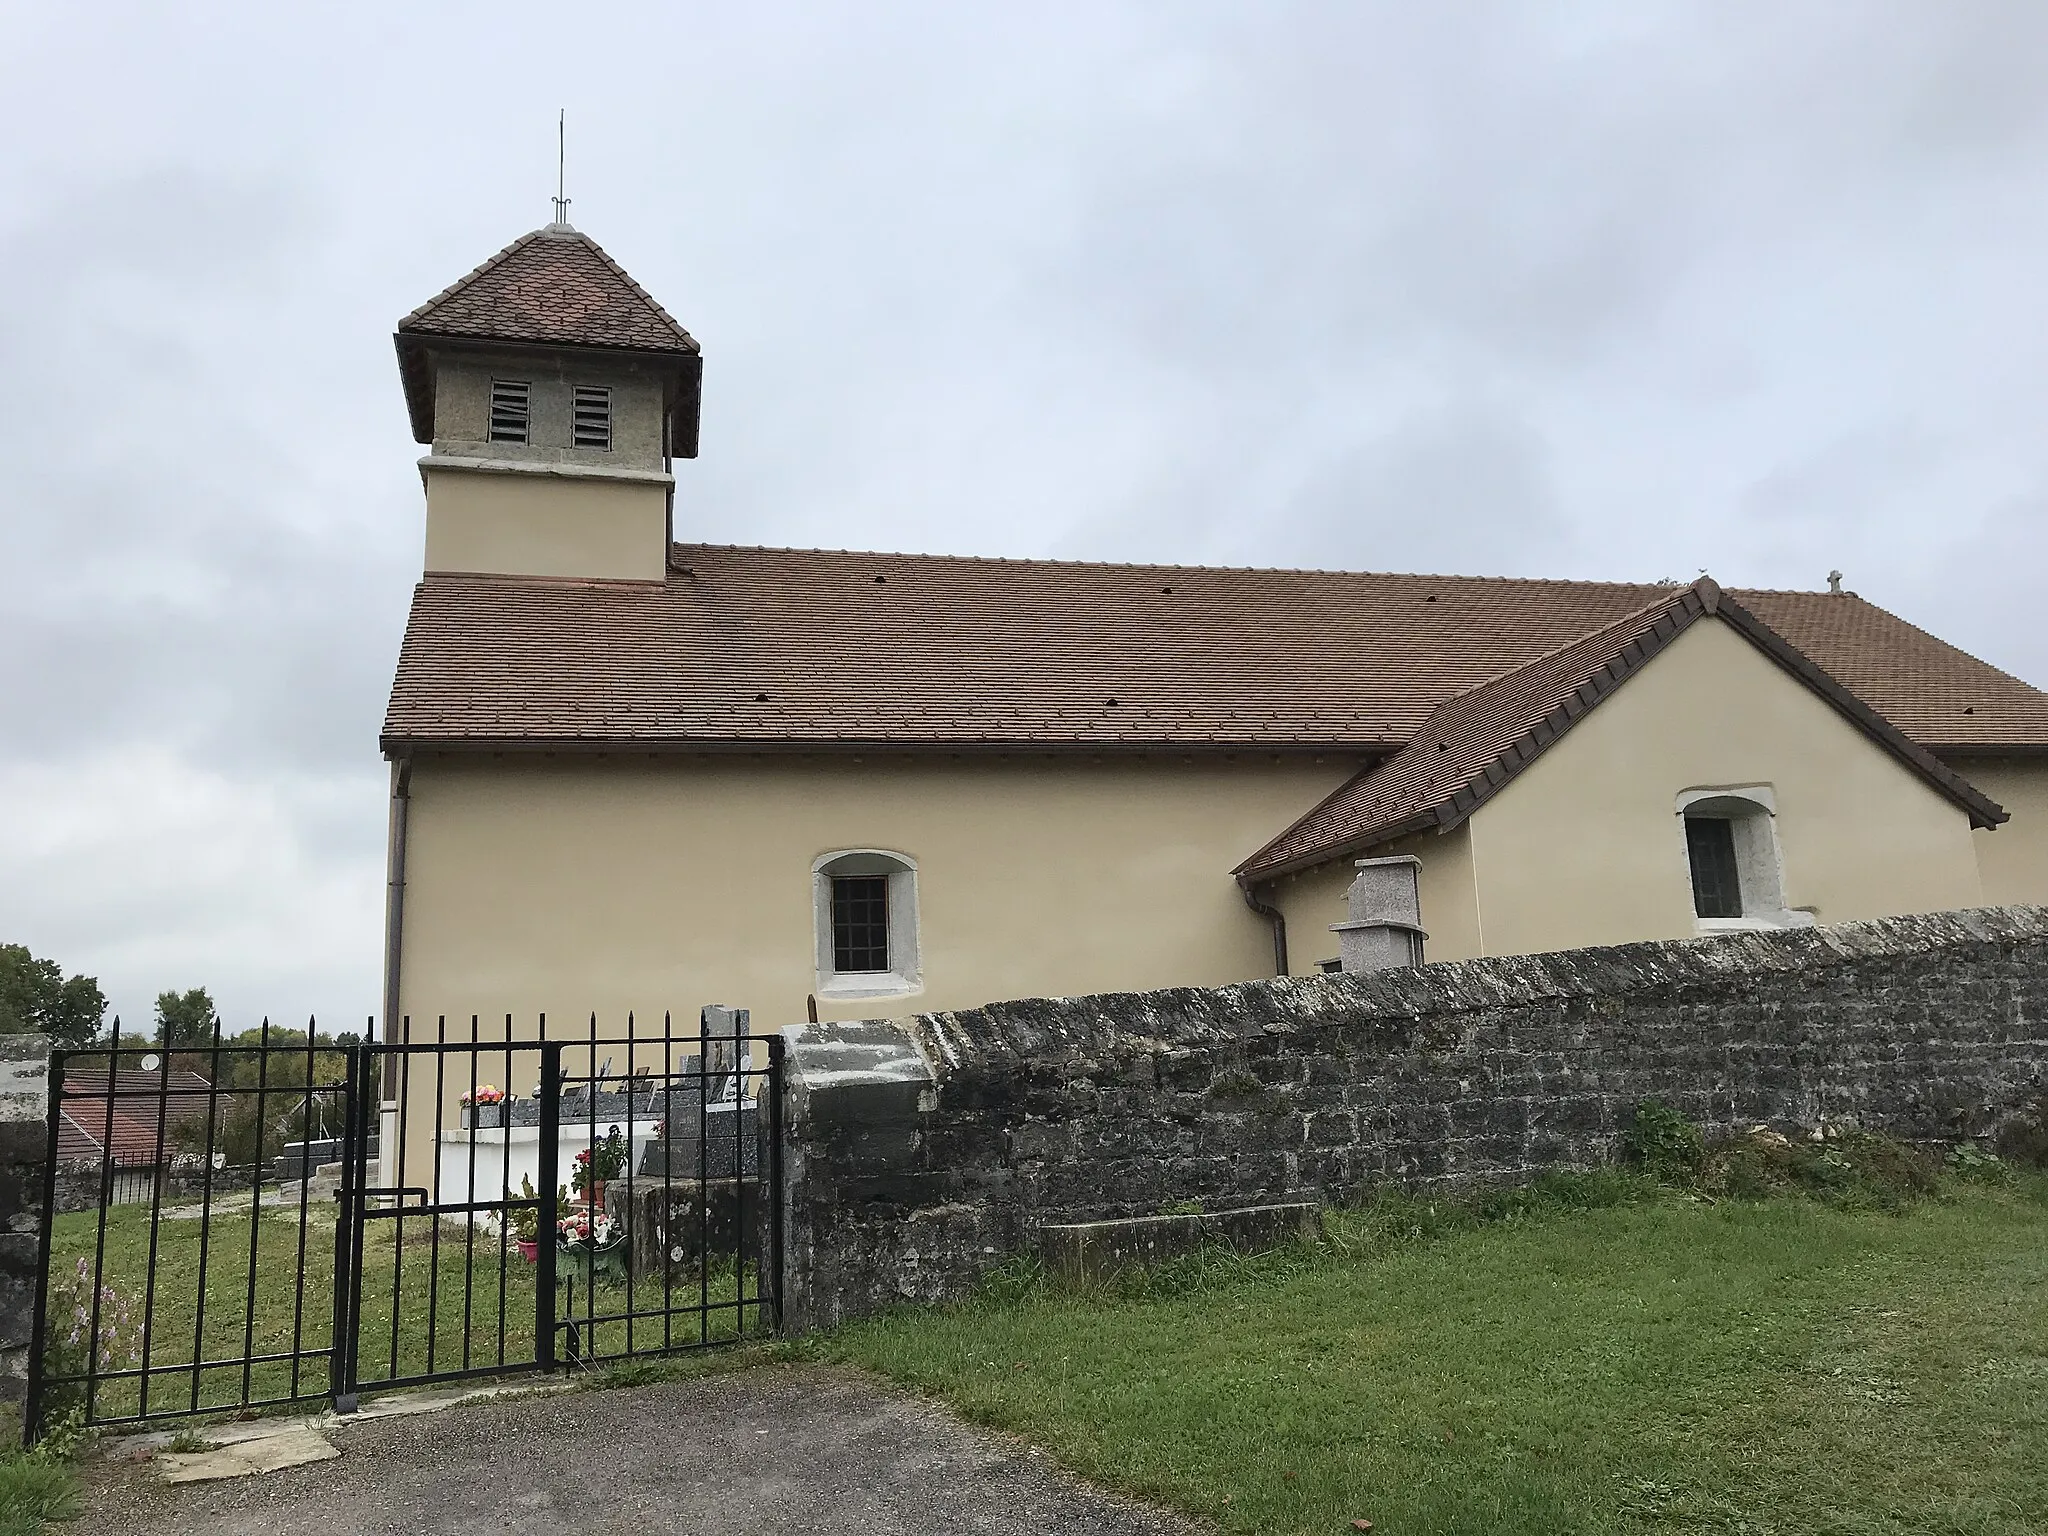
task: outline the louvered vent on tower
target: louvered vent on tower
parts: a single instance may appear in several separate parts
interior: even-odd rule
[[[574,389],[573,406],[573,444],[579,448],[609,450],[611,446],[611,423],[610,392],[608,388],[579,386]]]
[[[493,380],[491,390],[489,441],[523,444],[529,442],[530,406],[530,383],[523,381]]]

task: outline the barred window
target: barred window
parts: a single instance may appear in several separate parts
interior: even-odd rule
[[[1719,932],[1745,928],[1806,926],[1813,921],[1812,909],[1787,909],[1784,876],[1777,840],[1775,794],[1769,784],[1729,788],[1717,787],[1682,790],[1676,801],[1684,826],[1684,841],[1697,933]]]
[[[842,875],[831,877],[834,970],[843,973],[887,972],[889,967],[887,877],[878,875]]]
[[[812,864],[815,900],[817,983],[820,997],[868,997],[910,994],[922,988],[918,946],[917,874],[914,863],[903,855],[872,849],[853,849],[825,855]]]
[[[576,386],[573,392],[573,442],[575,447],[608,451],[612,447],[610,389],[598,387]]]
[[[1721,817],[1687,816],[1685,824],[1696,915],[1701,918],[1735,918],[1744,916],[1739,869],[1731,820]]]
[[[522,444],[529,442],[530,414],[530,384],[525,381],[493,380],[491,388],[489,430],[489,441]]]

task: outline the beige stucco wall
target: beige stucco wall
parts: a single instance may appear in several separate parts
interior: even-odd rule
[[[425,570],[608,579],[660,580],[664,577],[668,534],[668,486],[657,480],[616,480],[528,471],[486,471],[434,465],[430,459],[424,471],[426,486]]]
[[[812,867],[823,854],[860,847],[896,851],[916,862],[923,989],[907,997],[820,1001],[822,1018],[892,1016],[1021,996],[1226,983],[1271,973],[1271,927],[1246,907],[1228,870],[1353,771],[1341,759],[882,759],[747,757],[592,759],[421,759],[412,773],[401,1011],[421,1020],[438,1014],[603,1019],[673,1010],[688,1020],[710,1001],[751,1008],[757,1029],[799,1021],[816,983]]]
[[[2023,757],[1976,757],[1952,759],[1949,765],[2006,810],[2011,818],[1997,829],[1976,831],[1974,839],[1985,901],[1995,904],[2048,904],[2048,756]]]
[[[1372,856],[1411,855],[1421,859],[1418,884],[1423,926],[1426,930],[1425,959],[1431,962],[1471,958],[1484,954],[1468,827],[1464,824],[1449,831],[1422,833],[1372,850]],[[1347,857],[1276,882],[1271,898],[1287,917],[1291,970],[1299,974],[1314,973],[1319,962],[1337,957],[1338,941],[1330,926],[1346,916],[1345,892],[1356,872],[1351,858]]]
[[[1691,935],[1695,931],[1685,841],[1674,798],[1687,789],[1760,785],[1772,790],[1786,906],[1809,909],[1820,923],[1979,905],[1985,897],[1967,817],[1722,622],[1708,618],[1692,627],[1476,813],[1468,824],[1486,951],[1507,954]]]

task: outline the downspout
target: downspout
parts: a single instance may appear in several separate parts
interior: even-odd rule
[[[1275,975],[1283,977],[1289,975],[1286,923],[1284,913],[1277,907],[1263,901],[1252,883],[1241,878],[1239,884],[1246,903],[1254,912],[1270,921],[1273,935]]]
[[[387,918],[382,1037],[387,1045],[396,1038],[400,1008],[403,935],[403,913],[406,872],[411,757],[395,759],[391,796],[388,860]]]

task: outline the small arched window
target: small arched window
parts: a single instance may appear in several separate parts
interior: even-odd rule
[[[1776,833],[1774,797],[1766,785],[1734,789],[1697,789],[1680,794],[1677,807],[1683,828],[1697,930],[1707,932],[1736,928],[1797,926],[1813,921],[1810,914],[1786,910]]]
[[[813,863],[817,988],[820,997],[899,996],[921,988],[918,942],[916,866],[907,856],[882,850],[858,849],[827,854]]]

